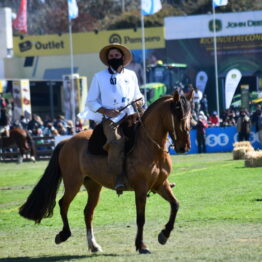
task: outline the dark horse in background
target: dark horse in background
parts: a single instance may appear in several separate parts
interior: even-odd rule
[[[135,142],[133,148],[126,156],[125,170],[127,190],[134,191],[135,197],[137,220],[137,232],[135,242],[136,250],[143,255],[151,252],[143,240],[146,201],[148,192],[158,193],[162,198],[169,202],[171,211],[168,222],[158,236],[159,244],[165,244],[169,237],[174,225],[179,205],[173,193],[168,177],[171,171],[172,160],[166,149],[166,142],[169,134],[173,141],[176,152],[181,153],[189,152],[190,146],[190,136],[191,106],[193,91],[188,94],[180,96],[178,92],[171,96],[162,97],[149,106],[143,115],[140,124],[137,128]],[[64,196],[59,200],[60,212],[63,223],[62,231],[55,236],[55,243],[59,244],[67,240],[71,235],[67,214],[71,203],[83,184],[88,192],[88,200],[84,211],[88,248],[93,252],[102,251],[100,245],[96,242],[92,227],[92,222],[94,210],[98,203],[101,190],[103,186],[114,190],[115,178],[109,171],[107,156],[92,154],[87,150],[92,131],[88,130],[80,133],[67,140],[60,142],[55,149],[48,165],[42,177],[29,196],[26,202],[20,207],[19,212],[21,216],[39,223],[43,218],[52,216],[58,188],[62,179],[64,184]]]
[[[8,148],[15,146],[18,148],[19,152],[18,163],[22,163],[23,162],[23,158],[25,154],[30,154],[30,159],[35,162],[36,153],[35,146],[34,142],[30,133],[26,130],[19,128],[14,128],[10,130],[10,136],[8,137],[3,133],[1,134],[0,143],[0,147],[2,151],[2,156],[4,156],[4,151]]]

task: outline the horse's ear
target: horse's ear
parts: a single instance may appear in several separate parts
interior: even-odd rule
[[[180,96],[179,95],[178,91],[176,89],[173,96],[173,98],[175,102],[179,101]]]
[[[192,88],[186,95],[187,100],[191,101],[193,99],[194,95],[194,91]]]

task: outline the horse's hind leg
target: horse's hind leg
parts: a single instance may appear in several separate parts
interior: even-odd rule
[[[99,200],[100,193],[102,186],[98,184],[94,181],[88,178],[86,178],[84,182],[84,186],[85,186],[88,192],[88,201],[84,210],[84,212],[86,227],[87,238],[88,248],[92,252],[97,252],[102,251],[102,249],[98,243],[96,242],[92,227],[92,222],[94,210]]]
[[[76,180],[78,179],[70,179],[72,180],[68,183],[67,184],[64,180],[65,192],[63,196],[60,200],[59,202],[60,210],[60,214],[63,222],[63,226],[62,231],[57,234],[55,238],[55,244],[59,244],[65,241],[71,236],[71,232],[70,229],[67,215],[69,207],[70,204],[76,195],[79,191],[82,184],[82,182],[78,181]]]
[[[172,230],[173,230],[175,221],[179,206],[179,204],[173,193],[170,185],[168,181],[166,180],[162,186],[157,189],[159,190],[155,191],[160,195],[166,200],[170,203],[171,211],[168,223],[166,224],[164,229],[159,233],[158,238],[159,243],[164,245],[167,241],[169,237]]]

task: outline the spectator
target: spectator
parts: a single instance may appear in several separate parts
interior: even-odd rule
[[[240,115],[240,116],[237,121],[238,140],[239,141],[249,141],[251,127],[251,123],[250,119],[247,114],[248,113],[244,110],[241,110]]]
[[[82,120],[77,117],[75,126],[76,128],[76,133],[78,133],[82,131],[83,129],[83,124]]]
[[[206,121],[207,121],[207,117],[203,111],[200,111],[199,113],[198,120],[200,116],[202,118]]]
[[[67,129],[63,124],[62,122],[58,122],[57,124],[57,128],[56,128],[60,136],[61,135],[67,135]]]
[[[195,111],[196,111],[197,114],[199,114],[200,108],[200,102],[203,96],[202,92],[197,88],[195,88],[193,102],[194,102],[194,106],[193,106]]]
[[[1,99],[0,102],[0,133],[4,133],[5,131],[5,134],[8,138],[10,135],[10,120],[8,116],[7,109],[7,104],[4,98],[0,98]]]
[[[258,111],[257,128],[258,126],[258,135],[261,146],[262,144],[262,110]]]
[[[259,131],[258,122],[258,118],[261,114],[261,105],[257,105],[256,107],[256,111],[251,115],[251,121],[252,125],[255,125],[255,131],[257,132]]]
[[[67,121],[66,135],[73,135],[74,133],[74,128],[73,121],[71,120],[67,120]]]
[[[201,111],[203,111],[207,117],[208,115],[209,117],[208,108],[208,104],[207,95],[205,94],[204,93],[203,97],[200,102],[200,107]]]
[[[218,116],[216,111],[213,111],[211,115],[208,120],[209,120],[210,126],[213,127],[218,127],[220,124],[220,120]]]
[[[66,125],[67,127],[66,122],[64,116],[60,114],[59,116],[58,114],[54,123],[54,127],[59,131],[60,128],[61,130],[61,124],[66,130]]]
[[[33,114],[32,118],[28,123],[27,129],[32,133],[32,134],[37,136],[39,132],[38,130],[39,128],[41,129],[43,128],[43,124],[41,120],[40,116],[39,116],[35,114]]]
[[[53,134],[54,129],[55,129],[52,122],[48,122],[44,128],[43,131],[43,135],[46,136],[52,136]]]
[[[25,118],[25,116],[21,116],[20,119],[21,128],[27,130],[28,128],[28,123],[29,123],[28,119]]]
[[[197,140],[198,146],[198,153],[206,153],[206,129],[208,126],[207,122],[204,115],[202,114],[200,114],[196,125]]]

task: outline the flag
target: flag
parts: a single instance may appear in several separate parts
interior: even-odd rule
[[[141,4],[142,14],[145,15],[151,15],[161,10],[162,6],[161,1],[159,0],[140,0],[142,1]]]
[[[213,0],[213,3],[214,7],[220,6],[224,6],[228,4],[228,0]]]
[[[70,20],[74,19],[78,17],[78,8],[76,0],[68,0],[68,12],[69,18]]]
[[[234,68],[229,71],[226,76],[225,87],[225,93],[226,109],[228,109],[229,108],[238,85],[241,79],[242,75],[240,71],[238,69]]]
[[[27,33],[27,0],[21,0],[19,10],[16,19],[13,21],[13,25],[14,29],[18,31],[23,33]]]

